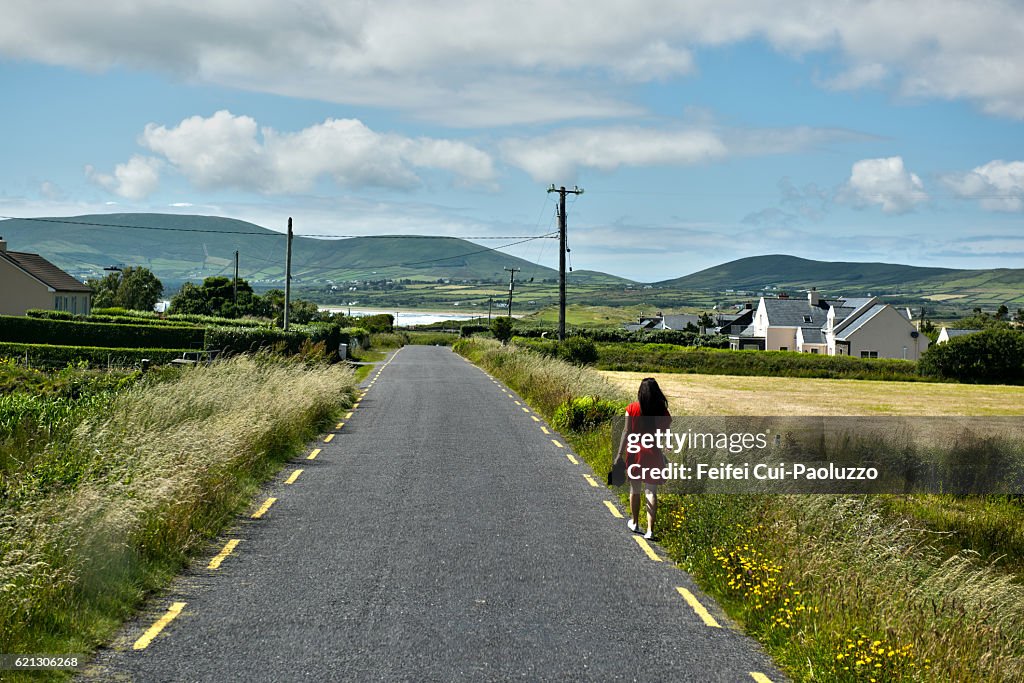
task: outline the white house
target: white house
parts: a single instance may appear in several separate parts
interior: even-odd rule
[[[912,325],[910,311],[881,303],[873,297],[821,299],[817,290],[811,289],[806,299],[774,298],[761,297],[750,325],[730,335],[731,347],[737,349],[779,350],[832,355],[848,355],[865,358],[891,358],[917,360],[928,347],[929,340]]]

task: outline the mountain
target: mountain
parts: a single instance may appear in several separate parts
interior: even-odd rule
[[[91,215],[54,219],[13,219],[0,221],[0,234],[5,237],[11,250],[39,253],[82,280],[103,275],[105,267],[116,265],[146,266],[169,286],[214,275],[232,275],[236,249],[240,254],[240,276],[257,286],[282,286],[285,266],[285,235],[241,220],[208,216],[131,213]],[[557,278],[557,271],[491,249],[487,246],[449,237],[386,236],[339,239],[300,237],[293,238],[292,283],[297,286],[345,282],[354,279],[370,280],[407,278],[422,281],[471,279],[505,281],[505,267],[519,268],[537,279]]]
[[[773,287],[780,289],[806,289],[813,286],[830,291],[858,289],[887,288],[949,275],[963,271],[944,268],[930,268],[883,263],[828,262],[775,254],[738,259],[682,277],[656,283],[657,286],[685,289],[707,289],[721,291],[728,289],[761,290]]]

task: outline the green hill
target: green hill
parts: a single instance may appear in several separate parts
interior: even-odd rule
[[[39,253],[82,280],[103,275],[103,268],[112,265],[144,266],[152,270],[164,283],[173,286],[185,280],[198,280],[211,275],[232,275],[235,250],[240,252],[240,276],[261,287],[280,287],[284,281],[285,235],[241,220],[207,216],[155,214],[102,214],[46,220],[15,219],[0,221],[0,234],[6,238],[11,250]],[[350,281],[406,278],[423,281],[474,279],[502,281],[506,278],[505,267],[521,268],[540,279],[557,277],[557,271],[500,252],[488,250],[490,246],[447,237],[386,236],[343,239],[294,238],[292,270],[294,286],[309,286]]]
[[[961,272],[953,269],[916,267],[896,264],[817,261],[784,255],[766,255],[740,259],[678,278],[657,283],[659,286],[686,289],[708,289],[720,291],[727,289],[761,290],[772,287],[783,289],[804,289],[814,286],[824,290],[891,287]]]

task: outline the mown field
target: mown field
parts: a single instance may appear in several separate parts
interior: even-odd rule
[[[623,391],[634,391],[644,377],[654,376],[668,397],[673,413],[704,415],[1024,415],[1024,387],[1000,385],[971,385],[939,383],[745,376],[599,371]]]

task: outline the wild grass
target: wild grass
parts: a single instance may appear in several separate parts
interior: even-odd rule
[[[66,439],[49,441],[33,468],[8,478],[7,496],[0,505],[0,653],[84,653],[105,641],[147,592],[165,582],[245,505],[256,488],[353,398],[353,374],[348,368],[265,355],[236,357],[226,361],[182,370],[175,379],[160,383],[142,382],[120,393],[99,413],[80,422]],[[40,484],[42,471],[49,471],[50,485]]]
[[[753,636],[762,643],[788,675],[799,681],[1016,681],[1024,679],[1024,588],[1016,576],[993,563],[1000,551],[1014,551],[1022,524],[1019,503],[982,500],[991,509],[983,525],[964,521],[980,508],[977,500],[949,496],[733,495],[678,495],[667,492],[660,495],[656,533],[667,552]],[[557,400],[590,394],[621,401],[636,385],[636,376],[625,382],[533,354],[476,340],[457,344],[454,348],[517,390],[550,419]],[[600,477],[609,470],[612,444],[609,426],[565,436]],[[963,528],[978,528],[988,552],[979,555],[964,538]],[[773,406],[774,395],[748,393],[749,407]]]

